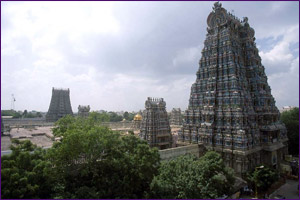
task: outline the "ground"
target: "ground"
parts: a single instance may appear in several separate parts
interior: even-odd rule
[[[5,136],[1,136],[1,151],[5,151],[10,149],[11,141],[11,139],[28,140],[40,147],[47,147],[52,146],[53,142],[52,137],[53,139],[52,129],[51,131],[52,126],[48,126],[46,127],[23,128],[14,128],[9,132],[11,133],[5,132]]]
[[[299,185],[299,181],[297,180],[293,180],[287,179],[285,184],[283,185],[276,191],[272,194],[270,195],[270,199],[274,198],[276,195],[280,195],[285,197],[287,199],[299,199],[299,191],[298,189]]]

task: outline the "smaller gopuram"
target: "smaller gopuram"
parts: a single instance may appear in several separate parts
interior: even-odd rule
[[[163,98],[154,98],[148,97],[148,98],[145,103],[145,108],[146,108],[143,112],[141,126],[140,134],[140,138],[146,140],[151,147],[156,147],[161,150],[164,149],[171,148],[172,146],[172,138],[170,126],[167,113],[166,110],[166,104]]]
[[[178,125],[178,126],[182,125],[182,120],[181,109],[179,108],[173,108],[171,112],[170,119],[170,124],[173,125]]]
[[[46,115],[46,121],[49,122],[54,122],[63,117],[67,115],[73,115],[70,99],[70,90],[68,89],[62,89],[52,88],[52,95],[50,104],[49,109]]]
[[[88,117],[89,115],[90,110],[90,106],[88,104],[87,106],[79,105],[78,108],[78,116],[81,117]]]

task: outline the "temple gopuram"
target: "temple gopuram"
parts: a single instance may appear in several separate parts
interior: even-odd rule
[[[154,98],[148,97],[148,98],[145,103],[145,110],[143,111],[142,118],[140,133],[140,138],[146,140],[150,146],[151,147],[156,147],[161,150],[164,149],[173,147],[172,146],[172,138],[170,126],[166,109],[166,104],[163,98]]]
[[[218,152],[222,155],[226,165],[233,168],[238,175],[259,165],[267,165],[275,168],[279,167],[281,161],[288,152],[287,147],[287,138],[285,125],[280,120],[280,115],[279,111],[275,105],[275,101],[271,93],[271,89],[268,84],[264,66],[262,64],[255,41],[254,33],[254,29],[250,27],[247,16],[241,20],[236,17],[223,8],[221,3],[218,2],[214,4],[213,11],[208,15],[207,22],[208,27],[201,58],[199,62],[199,68],[196,74],[196,81],[192,84],[188,108],[185,112],[184,118],[185,118],[182,129],[179,133],[179,141],[186,143],[194,143],[203,144],[207,150],[213,150]]]
[[[90,110],[90,106],[89,105],[85,106],[83,105],[79,105],[78,108],[78,116],[80,117],[87,118],[89,115]]]
[[[182,125],[182,121],[181,110],[180,108],[173,108],[170,114],[170,124],[173,125]]]
[[[72,109],[70,101],[70,90],[68,89],[60,89],[52,88],[52,95],[50,104],[49,109],[46,115],[46,121],[49,122],[55,122],[59,119],[67,115],[73,115]]]

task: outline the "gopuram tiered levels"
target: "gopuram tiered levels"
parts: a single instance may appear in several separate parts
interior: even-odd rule
[[[281,161],[287,153],[287,138],[285,125],[279,121],[280,113],[275,105],[275,101],[271,93],[271,89],[267,82],[267,77],[255,44],[254,29],[250,27],[247,18],[240,20],[228,12],[223,8],[221,3],[218,2],[214,4],[213,10],[209,15],[207,19],[208,28],[201,59],[199,62],[199,68],[196,74],[196,82],[192,84],[188,109],[185,112],[185,121],[182,129],[179,135],[179,141],[187,143],[195,143],[202,144],[209,150],[214,150],[221,153],[226,164],[234,169],[238,175],[257,166],[263,164],[278,168]]]
[[[182,121],[181,110],[180,108],[173,108],[170,115],[170,124],[173,125],[182,125]]]
[[[46,121],[50,122],[54,122],[63,117],[69,114],[69,115],[73,115],[73,114],[70,101],[70,90],[68,89],[58,89],[52,88],[52,96],[51,101],[48,112],[47,111],[46,117]]]
[[[170,126],[167,113],[166,110],[166,104],[163,98],[151,98],[149,96],[145,103],[145,109],[143,112],[141,126],[140,134],[140,138],[146,140],[151,147],[157,147],[158,149],[162,149],[171,148],[172,146],[172,138]]]
[[[88,104],[87,106],[79,105],[78,108],[78,116],[80,117],[87,118],[89,115],[90,110],[90,106]]]

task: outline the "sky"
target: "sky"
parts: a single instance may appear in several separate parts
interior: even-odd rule
[[[69,88],[73,113],[78,111],[78,105],[90,105],[91,110],[124,111],[138,111],[144,108],[147,97],[162,97],[166,102],[168,112],[175,108],[187,109],[191,86],[195,81],[207,28],[206,21],[214,2],[70,2],[50,2],[1,2],[1,109],[11,109],[11,98],[13,93],[16,100],[14,106],[16,110],[26,110],[48,111],[53,87],[58,88]],[[250,25],[255,31],[256,42],[276,103],[279,109],[284,105],[299,106],[299,2],[237,2],[221,1],[223,7],[241,19],[247,15]]]

